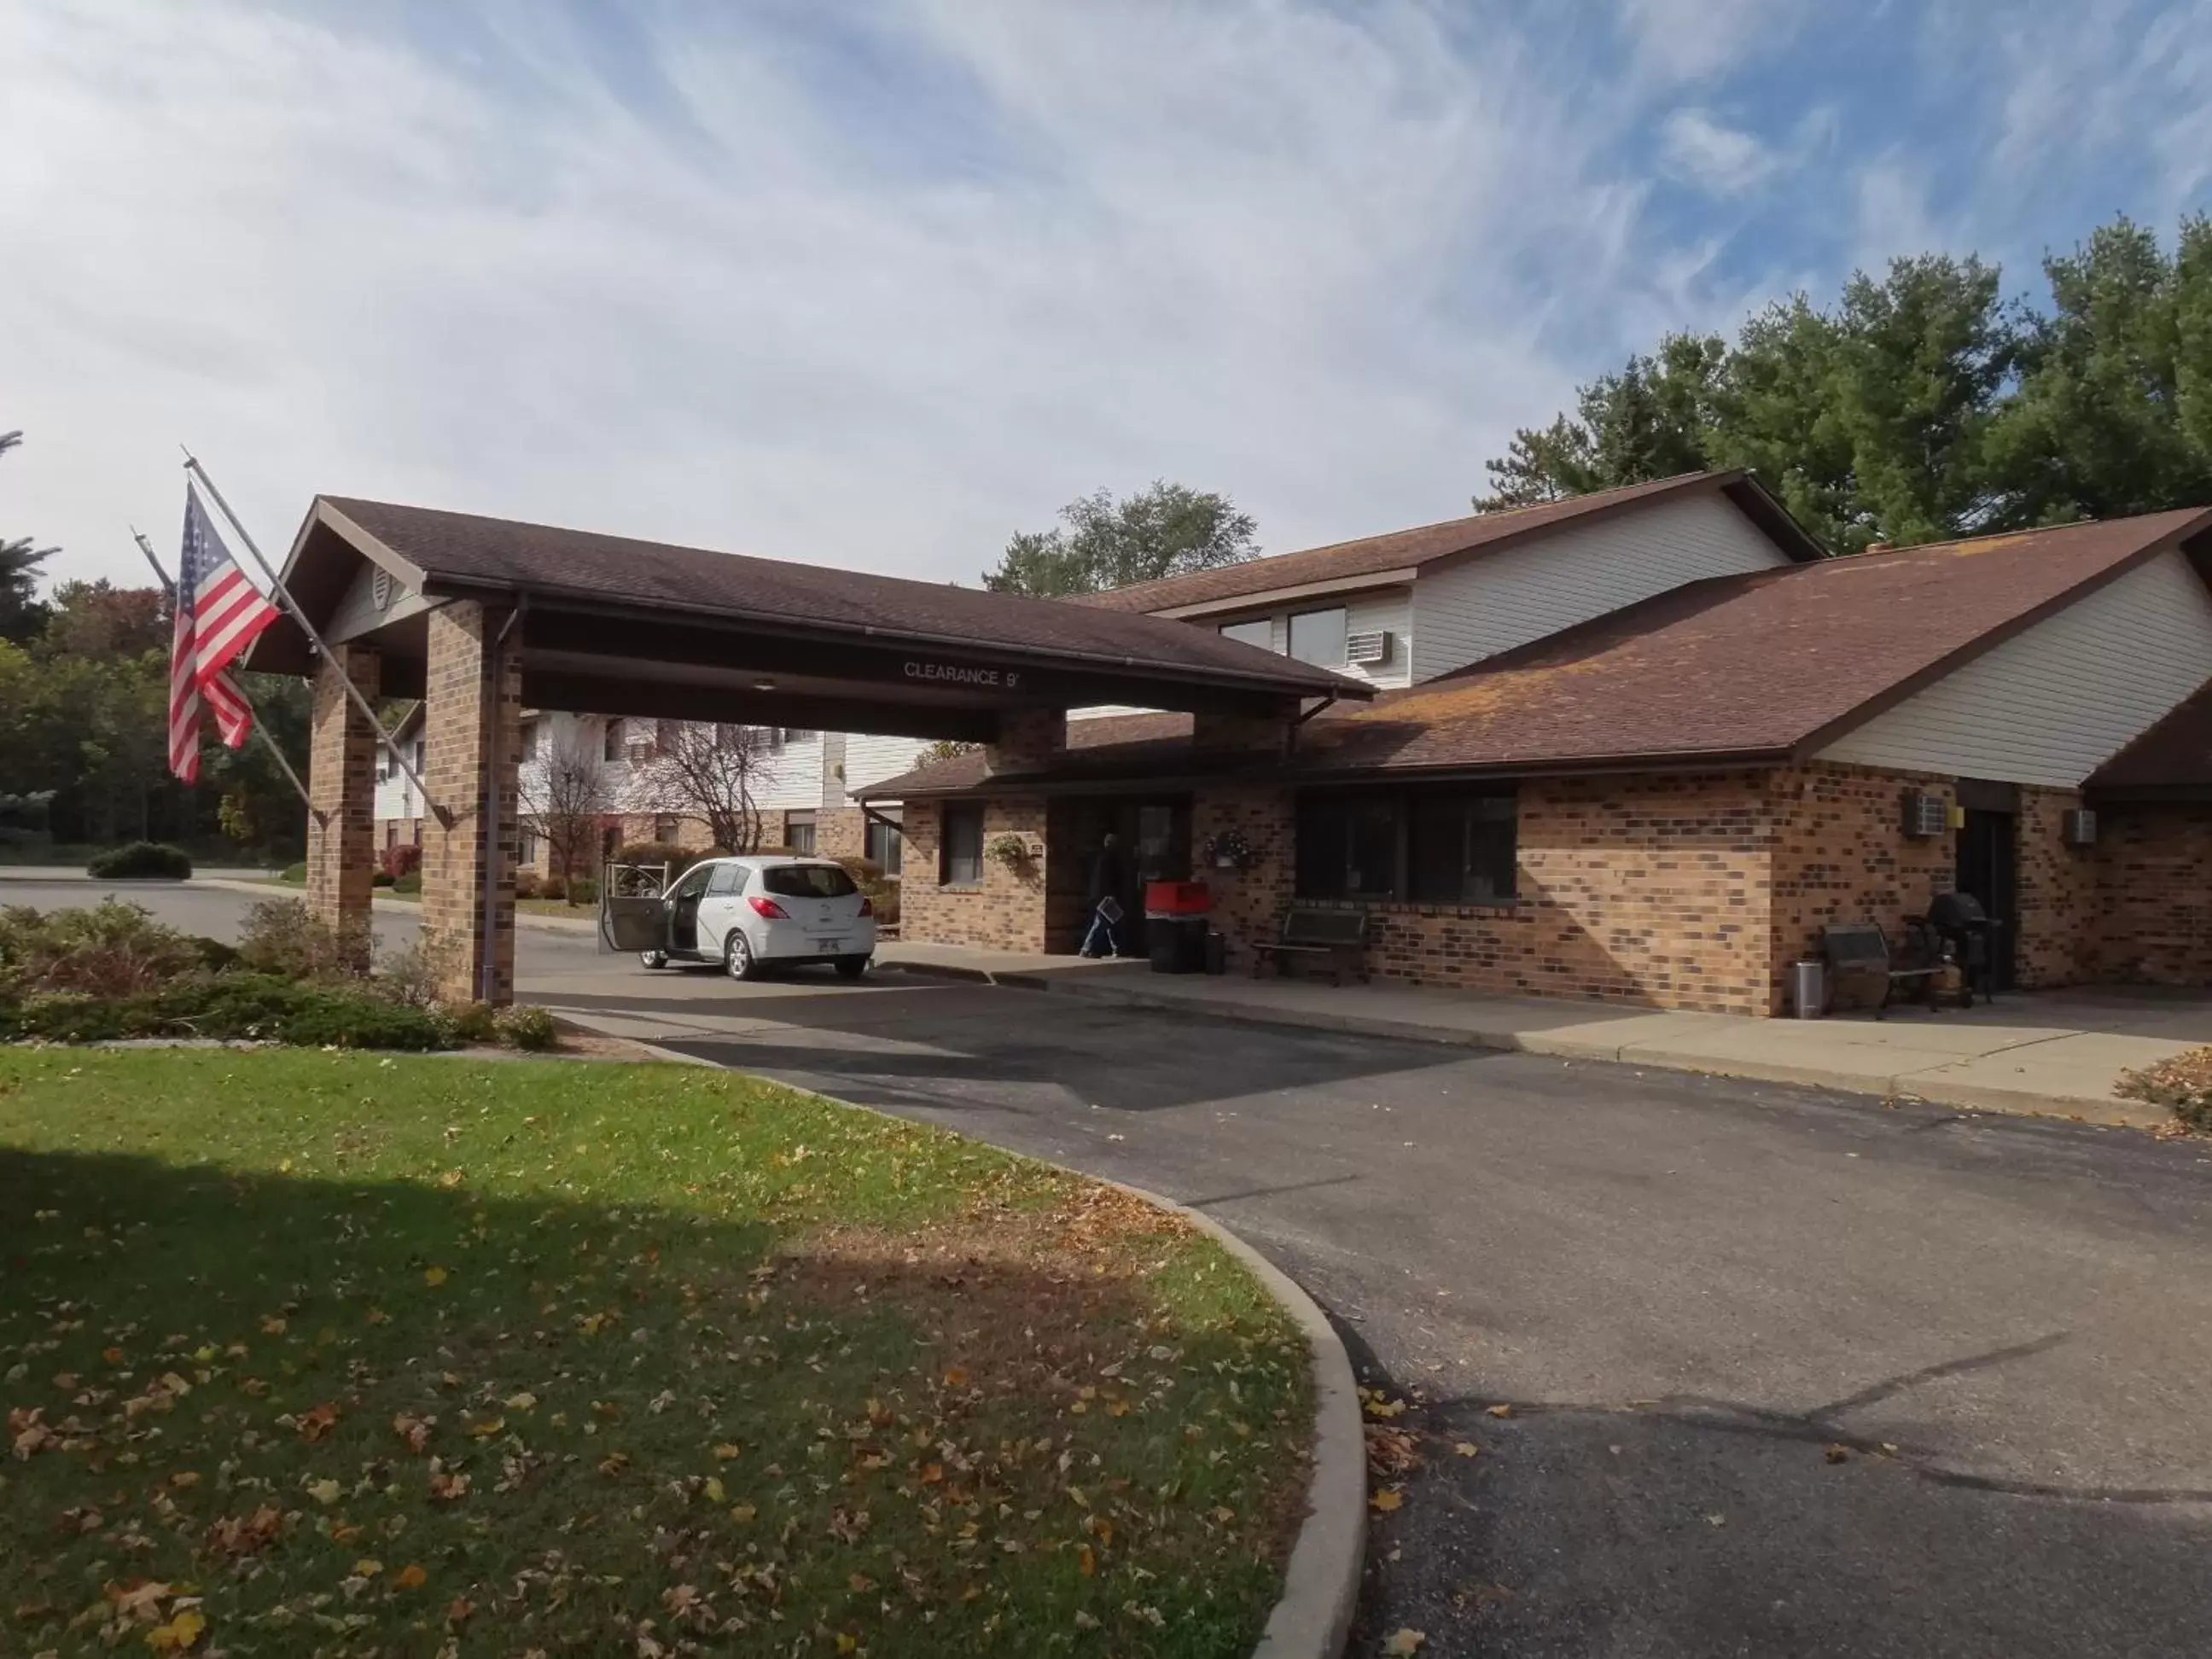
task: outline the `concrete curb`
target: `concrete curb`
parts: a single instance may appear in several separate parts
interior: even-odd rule
[[[1366,1536],[1366,1474],[1364,1431],[1354,1372],[1340,1338],[1309,1293],[1258,1251],[1214,1218],[1145,1189],[1111,1181],[1106,1182],[1183,1218],[1214,1239],[1246,1267],[1300,1327],[1309,1343],[1314,1387],[1314,1442],[1306,1515],[1285,1569],[1285,1588],[1263,1630],[1254,1659],[1338,1659],[1348,1638],[1361,1582]]]
[[[1152,994],[1130,986],[927,962],[879,962],[878,970],[1048,992],[1117,1006],[1189,1014],[1243,1024],[1378,1036],[1439,1044],[1823,1089],[1875,1098],[1908,1098],[1969,1111],[2051,1118],[2133,1128],[2154,1127],[2166,1121],[2163,1113],[2116,1098],[2110,1101],[1959,1082],[1942,1076],[1940,1065],[1877,1075],[1755,1060],[1737,1060],[1652,1052],[1638,1044],[1615,1045],[1552,1035],[1437,1026],[1404,1020],[1310,1009],[1277,1009],[1257,1004],[1219,1004]]]

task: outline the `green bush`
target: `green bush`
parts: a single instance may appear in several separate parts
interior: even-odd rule
[[[303,861],[287,866],[281,872],[277,879],[283,882],[297,885],[304,885],[307,877],[307,866]]]
[[[372,873],[372,885],[375,888],[392,888],[395,884],[396,878],[389,872],[383,869],[378,869]]]
[[[462,1004],[441,1006],[434,1012],[448,1040],[455,1044],[490,1042],[498,1036],[497,1013],[489,1004],[478,1000]]]
[[[509,1045],[524,1051],[541,1051],[552,1048],[557,1042],[557,1028],[551,1014],[543,1007],[517,1005],[499,1011],[494,1019],[498,1036]]]
[[[266,1041],[295,1045],[423,1050],[453,1046],[438,1023],[427,1011],[400,1006],[353,987],[312,984],[264,973],[234,972],[186,975],[157,993],[123,998],[97,998],[75,993],[33,994],[11,1006],[0,1004],[0,1036],[81,1042],[138,1037],[179,1037]]]
[[[240,953],[236,948],[220,940],[204,936],[193,936],[189,941],[198,955],[201,966],[212,973],[235,966],[240,961]]]
[[[411,895],[419,894],[422,887],[422,878],[419,872],[412,872],[394,878],[392,890],[398,894]]]
[[[94,997],[125,997],[151,991],[170,979],[204,964],[201,944],[155,921],[143,906],[111,900],[90,908],[41,912],[24,906],[0,910],[0,995],[77,992]]]
[[[595,878],[578,878],[569,882],[567,896],[572,903],[581,905],[595,905],[598,902],[599,884]]]
[[[141,841],[95,856],[87,866],[88,875],[100,879],[156,878],[181,880],[191,878],[192,866],[189,855],[177,847]]]
[[[367,938],[341,933],[313,914],[303,900],[286,898],[258,902],[249,908],[239,939],[240,960],[244,966],[258,972],[300,980],[337,980],[358,976],[369,955]]]

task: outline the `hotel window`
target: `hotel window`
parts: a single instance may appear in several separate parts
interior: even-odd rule
[[[1297,892],[1307,898],[1388,900],[1445,905],[1505,904],[1516,899],[1517,800],[1510,787],[1431,787],[1404,790],[1315,793],[1300,797],[1297,810]]]
[[[1295,659],[1318,665],[1336,666],[1345,664],[1346,653],[1347,612],[1342,606],[1291,614],[1289,625],[1289,655]]]
[[[817,819],[811,812],[793,812],[786,813],[784,841],[790,851],[796,854],[811,856],[817,852]]]
[[[656,842],[664,845],[672,845],[677,842],[681,832],[680,820],[675,816],[659,816],[654,819],[653,836]]]
[[[981,803],[948,803],[941,811],[940,885],[979,885],[983,878],[983,809]]]
[[[864,857],[881,868],[886,877],[896,877],[900,873],[902,859],[903,836],[895,828],[871,817],[866,823],[864,833]]]
[[[1218,630],[1222,637],[1264,649],[1273,650],[1273,620],[1269,617],[1223,625]]]

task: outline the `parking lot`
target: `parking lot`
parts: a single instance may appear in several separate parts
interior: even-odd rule
[[[2158,1143],[2136,1132],[1968,1115],[1760,1085],[1105,1006],[1055,994],[886,975],[733,986],[714,973],[653,973],[594,952],[588,935],[522,932],[523,996],[661,1038],[690,1054],[813,1087],[1168,1194],[1215,1214],[1288,1269],[1331,1311],[1372,1382],[1415,1403],[1398,1422],[1424,1437],[1401,1509],[1376,1519],[1359,1653],[1401,1626],[1426,1632],[1429,1652],[1516,1655],[2193,1655],[2212,1651],[2212,1607],[2201,1567],[2212,1537],[2212,1160],[2203,1142]],[[161,901],[206,908],[210,895],[184,889]]]

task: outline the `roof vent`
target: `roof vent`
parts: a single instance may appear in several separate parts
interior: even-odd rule
[[[1370,665],[1386,664],[1390,660],[1393,641],[1393,634],[1387,629],[1347,634],[1346,643],[1346,659],[1348,664]]]

